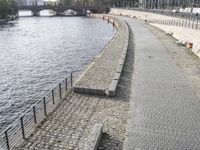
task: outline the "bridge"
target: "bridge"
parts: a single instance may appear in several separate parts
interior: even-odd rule
[[[109,10],[110,9],[106,6],[67,6],[57,5],[59,6],[55,5],[26,5],[22,6],[19,6],[18,9],[21,10],[28,10],[32,11],[33,16],[38,16],[40,15],[40,11],[45,10],[53,10],[56,14],[58,16],[63,16],[65,11],[68,10],[72,10],[76,12],[78,16],[79,15],[84,15],[89,11],[93,13],[107,13]]]

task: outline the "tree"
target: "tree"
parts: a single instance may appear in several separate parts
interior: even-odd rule
[[[9,5],[7,1],[5,0],[0,0],[0,18],[4,18],[3,19],[7,17],[9,13]]]
[[[6,18],[10,15],[16,15],[18,11],[16,2],[13,0],[8,1],[6,0],[0,0],[0,18],[6,19],[4,18]]]
[[[181,6],[184,8],[186,8],[189,4],[188,0],[182,0],[181,2]]]
[[[16,15],[18,13],[18,9],[17,4],[15,0],[10,0],[9,3],[9,15]]]

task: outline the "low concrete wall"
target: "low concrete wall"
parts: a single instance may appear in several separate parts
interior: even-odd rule
[[[179,18],[168,16],[152,13],[139,11],[123,9],[111,9],[110,14],[121,15],[127,16],[133,18],[134,18],[149,22],[149,24],[158,28],[164,31],[168,34],[170,34],[181,43],[186,45],[192,42],[193,46],[191,50],[199,57],[200,57],[200,29],[197,29],[179,26],[175,26],[159,24],[159,23],[150,22],[148,21],[155,20],[160,20],[164,21],[173,20],[177,22],[181,22],[185,21],[181,18]]]

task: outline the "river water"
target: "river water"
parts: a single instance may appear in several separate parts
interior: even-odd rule
[[[80,70],[93,59],[94,56],[98,54],[101,50],[114,35],[115,31],[112,26],[101,20],[82,17],[24,17],[0,27],[0,132],[4,129],[29,107],[39,99],[41,99],[44,94],[52,89],[72,71],[75,70]]]

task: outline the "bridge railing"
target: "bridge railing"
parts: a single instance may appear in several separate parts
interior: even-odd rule
[[[26,139],[34,131],[35,127],[39,125],[43,119],[55,109],[68,92],[73,86],[73,73],[69,75],[53,89],[42,98],[33,105],[22,115],[13,123],[0,134],[0,149],[7,149],[9,150],[13,148],[17,143]]]

